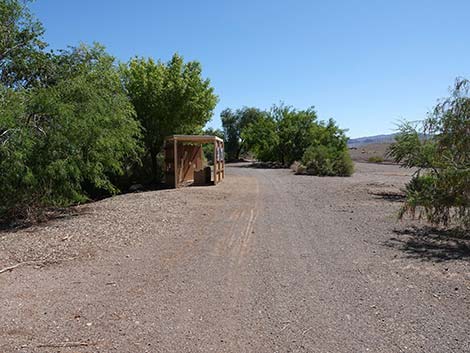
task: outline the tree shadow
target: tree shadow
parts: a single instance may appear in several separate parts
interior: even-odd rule
[[[49,222],[71,219],[90,213],[88,207],[77,208],[76,206],[69,206],[71,207],[59,208],[50,208],[43,210],[39,213],[34,215],[34,217],[20,218],[12,219],[14,220],[0,222],[0,237],[10,233],[14,233],[33,227],[39,227],[46,226],[51,223]]]
[[[452,260],[459,260],[470,261],[470,233],[456,229],[450,229],[446,230],[433,227],[425,227],[411,227],[392,231],[397,235],[386,242],[387,246],[403,251],[410,257],[430,261],[442,262]]]
[[[246,162],[244,163],[235,163],[230,165],[230,167],[241,168],[264,169],[289,169],[289,167],[287,167],[279,163],[269,162]]]
[[[400,203],[405,201],[406,197],[406,196],[403,192],[397,191],[369,191],[369,194],[373,195],[375,199],[379,199],[391,202],[396,202]]]

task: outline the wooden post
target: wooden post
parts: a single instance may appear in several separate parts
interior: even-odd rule
[[[214,179],[214,185],[218,184],[217,183],[217,142],[215,139],[213,146],[214,144],[213,157],[213,165],[214,171],[213,169]]]
[[[225,176],[225,166],[224,149],[225,151],[224,146],[224,141],[221,142],[222,151],[221,149],[222,154],[221,152],[222,169],[222,177],[224,180]]]
[[[175,181],[174,187],[177,188],[178,186],[178,163],[177,144],[176,137],[173,142],[174,144],[174,183]]]

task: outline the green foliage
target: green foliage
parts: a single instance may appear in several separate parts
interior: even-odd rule
[[[380,156],[372,156],[368,158],[368,162],[371,163],[382,163],[384,162],[384,158]]]
[[[314,141],[315,130],[317,129],[317,118],[316,113],[312,107],[306,110],[295,110],[294,108],[282,105],[272,107],[271,115],[277,124],[277,128],[279,141],[278,149],[279,161],[283,164],[290,165],[295,161],[301,159],[305,151]]]
[[[434,138],[426,138],[425,135],[418,132],[418,125],[407,122],[403,122],[399,128],[399,132],[395,136],[395,143],[390,146],[388,153],[395,161],[405,167],[412,168],[410,167],[428,168],[432,167],[436,154],[436,144]]]
[[[307,174],[322,176],[351,176],[354,171],[354,166],[347,150],[338,150],[331,146],[318,145],[320,146],[311,146],[306,150],[302,159],[302,163],[306,166],[306,170]]]
[[[205,160],[211,163],[213,163],[214,153],[214,148],[213,144],[204,144],[203,147],[203,151]],[[222,139],[224,138],[224,134],[222,130],[218,129],[208,128],[203,131],[203,135],[216,136]]]
[[[246,152],[248,149],[243,132],[249,125],[266,115],[266,113],[256,108],[250,107],[245,107],[233,111],[230,109],[226,109],[220,113],[224,132],[225,148],[228,160],[239,160],[241,153]]]
[[[126,185],[139,170],[139,158],[143,159],[144,169],[150,169],[154,180],[158,179],[158,164],[162,161],[161,149],[165,135],[180,133],[201,133],[204,125],[209,119],[217,101],[209,80],[201,78],[201,65],[196,62],[185,63],[177,54],[167,63],[134,58],[128,64],[117,67],[114,59],[98,43],[91,47],[84,45],[72,49],[46,52],[46,43],[42,42],[43,27],[30,13],[27,0],[0,0],[0,220],[16,217],[26,217],[48,206],[62,206],[83,201],[90,197],[118,192],[116,184]]]
[[[202,128],[209,120],[217,102],[217,97],[208,79],[203,79],[201,75],[201,65],[197,62],[184,63],[183,58],[175,54],[168,63],[156,62],[151,59],[132,59],[127,65],[122,67],[122,78],[130,100],[133,105],[143,129],[143,140],[145,148],[144,165],[155,182],[159,182],[158,171],[157,154],[161,151],[165,137],[172,134],[184,134],[200,132]]]
[[[0,0],[0,84],[10,88],[25,87],[31,87],[37,85],[46,74],[51,71],[50,60],[51,54],[43,51],[46,45],[41,38],[44,32],[43,25],[32,16],[27,6],[29,1],[11,0]]]
[[[410,183],[406,187],[406,200],[401,212],[400,217],[407,213],[413,216],[424,217],[433,224],[446,226],[454,224],[465,228],[470,229],[470,101],[469,93],[470,81],[463,79],[458,79],[450,97],[438,104],[419,129],[409,124],[403,124],[394,144],[390,150],[390,154],[396,162],[405,167],[418,168]]]
[[[23,89],[15,90],[3,86],[0,98],[0,200],[0,218],[23,217],[30,217],[30,211],[49,206],[63,206],[86,200],[89,195],[87,191],[96,189],[112,193],[118,191],[110,181],[110,176],[124,172],[125,162],[135,160],[139,151],[138,140],[140,128],[138,122],[133,118],[134,112],[121,85],[119,74],[114,64],[114,59],[98,47],[89,48],[82,46],[62,55],[74,56],[79,52],[92,54],[93,60],[83,60],[74,71],[74,75],[62,78],[56,84],[46,87],[38,87],[27,91]]]
[[[301,169],[308,168],[309,173],[319,175],[338,175],[347,176],[353,173],[353,165],[347,149],[347,139],[343,130],[339,129],[333,120],[326,122],[318,122],[316,113],[312,107],[305,110],[297,110],[292,107],[281,104],[272,108],[269,113],[261,114],[242,129],[241,136],[247,149],[253,152],[258,160],[265,162],[278,162],[285,166],[290,165],[295,161],[302,160],[303,164]]]
[[[354,171],[354,167],[347,148],[347,138],[344,133],[344,131],[337,127],[334,121],[330,119],[327,124],[321,123],[316,126],[312,135],[313,141],[302,156],[302,163],[306,166],[308,174],[324,176],[348,176],[352,175]]]
[[[316,120],[317,119],[315,111],[311,108],[304,110],[297,110],[291,107],[282,104],[278,106],[273,106],[270,112],[262,112],[254,119],[244,126],[241,135],[247,149],[251,150],[260,161],[277,161],[284,165],[290,165],[293,161],[301,159],[305,150],[313,141],[313,132],[317,125]]]
[[[241,136],[246,145],[246,149],[251,151],[255,155],[257,159],[264,162],[271,161],[278,161],[279,138],[276,121],[268,114],[264,114],[259,116],[256,120],[247,125],[242,131]]]

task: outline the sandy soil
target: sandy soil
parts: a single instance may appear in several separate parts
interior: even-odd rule
[[[368,162],[368,159],[372,157],[379,157],[383,159],[387,163],[392,163],[393,161],[389,155],[388,157],[388,150],[391,144],[389,143],[376,143],[356,147],[354,148],[350,148],[349,152],[353,161],[360,162]]]
[[[288,170],[253,169],[245,165],[229,166],[226,181],[215,187],[198,187],[123,195],[77,208],[68,216],[38,227],[0,233],[0,268],[27,262],[0,275],[0,352],[385,352],[470,352],[470,240],[428,228],[417,222],[397,223],[395,216],[401,202],[400,189],[409,178],[408,172],[395,166],[357,163],[357,173],[352,178],[324,178],[294,175]]]

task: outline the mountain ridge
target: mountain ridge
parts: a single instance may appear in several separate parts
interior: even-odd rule
[[[348,147],[356,147],[361,146],[378,143],[393,143],[395,140],[396,133],[391,133],[393,134],[384,134],[369,136],[362,137],[349,139],[348,143]]]

